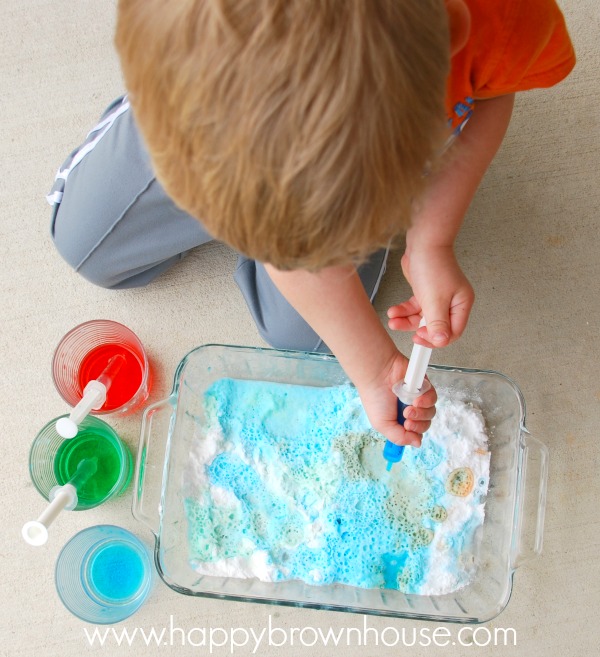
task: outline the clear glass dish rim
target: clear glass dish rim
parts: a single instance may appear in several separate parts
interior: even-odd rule
[[[499,603],[498,608],[494,614],[481,618],[470,617],[464,618],[439,614],[426,614],[415,612],[384,610],[372,608],[305,601],[298,601],[282,598],[259,597],[255,595],[238,595],[205,591],[196,591],[182,586],[173,580],[163,571],[160,555],[160,541],[162,534],[162,523],[163,519],[161,513],[159,531],[155,534],[154,557],[156,570],[163,582],[171,589],[184,595],[239,602],[248,602],[278,606],[314,609],[401,619],[473,625],[489,622],[498,616],[507,606],[512,595],[514,576],[514,568],[509,575],[507,598]],[[206,343],[192,349],[182,357],[175,370],[172,388],[167,398],[175,407],[183,372],[191,356],[197,352],[211,348],[220,348],[240,352],[264,352],[294,359],[305,359],[339,363],[334,355],[325,353],[219,343]],[[519,405],[520,423],[521,431],[527,431],[525,424],[526,416],[526,406],[524,397],[518,385],[512,378],[496,370],[429,364],[428,369],[434,371],[463,374],[492,375],[505,381],[514,392]],[[165,456],[165,466],[168,460],[168,452],[171,447],[169,438],[168,450]]]
[[[178,393],[182,373],[189,359],[195,352],[209,348],[224,348],[239,351],[263,352],[294,356],[299,356],[313,360],[321,360],[329,362],[338,362],[334,355],[317,352],[309,352],[285,349],[278,349],[267,347],[262,347],[238,345],[233,345],[222,343],[207,343],[194,348],[187,353],[179,362],[174,373],[173,382],[169,397],[174,398]],[[496,370],[440,365],[430,363],[427,368],[436,371],[455,372],[469,374],[493,375],[504,379],[511,387],[515,393],[519,402],[521,417],[521,426],[525,428],[526,418],[526,405],[524,397],[517,383],[510,377]]]

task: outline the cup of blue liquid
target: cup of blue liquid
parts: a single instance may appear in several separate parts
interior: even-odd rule
[[[75,535],[63,548],[56,563],[55,578],[57,592],[67,609],[82,620],[95,624],[114,624],[131,616],[145,601],[152,585],[152,568],[149,550],[136,536],[124,529],[113,525],[99,525],[84,529]]]

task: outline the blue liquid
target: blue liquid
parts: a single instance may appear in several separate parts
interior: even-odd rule
[[[127,602],[138,593],[145,581],[145,570],[143,561],[136,549],[129,543],[118,541],[114,541],[101,548],[93,557],[89,565],[89,585],[98,597],[108,602]]]

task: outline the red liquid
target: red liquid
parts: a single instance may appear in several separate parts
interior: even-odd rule
[[[126,360],[118,370],[112,383],[108,388],[106,401],[100,410],[107,411],[116,409],[127,403],[136,393],[141,385],[143,373],[140,361],[133,351],[124,345],[116,344],[106,344],[95,348],[86,355],[79,368],[78,379],[82,391],[90,380],[97,379],[107,366],[110,359],[120,353]]]

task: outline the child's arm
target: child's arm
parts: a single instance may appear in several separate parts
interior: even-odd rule
[[[467,209],[484,173],[501,143],[512,113],[513,95],[479,102],[476,111],[459,138],[445,167],[435,174],[407,235],[407,249],[403,261],[403,270],[416,295],[411,300],[390,309],[390,328],[416,330],[422,310],[429,326],[420,330],[416,341],[427,346],[427,328],[434,333],[441,331],[449,336],[436,346],[447,344],[458,337],[464,329],[473,301],[472,289],[453,256],[453,243]],[[422,395],[407,412],[416,412],[417,416],[406,423],[407,432],[397,423],[395,398],[390,387],[404,376],[408,361],[398,350],[378,319],[355,270],[350,267],[327,268],[316,274],[300,270],[283,272],[267,265],[267,271],[280,291],[327,344],[357,388],[372,426],[393,442],[418,445],[435,412],[435,390]]]
[[[329,267],[316,274],[301,270],[281,271],[266,264],[266,270],[280,291],[324,341],[336,356],[347,374],[356,386],[372,426],[393,442],[418,446],[435,412],[436,392],[432,390],[421,396],[404,414],[410,418],[405,423],[406,431],[397,422],[397,400],[391,389],[392,384],[403,379],[408,361],[397,349],[375,312],[354,268],[350,267]]]
[[[478,101],[473,114],[440,169],[432,177],[430,184],[413,217],[412,225],[407,234],[406,251],[402,259],[403,272],[412,288],[414,295],[411,299],[388,310],[389,328],[416,331],[422,313],[428,325],[418,330],[414,339],[419,344],[438,347],[445,346],[456,340],[464,331],[474,299],[472,288],[459,266],[455,257],[453,245],[469,205],[506,132],[513,108],[514,94],[488,100]]]

